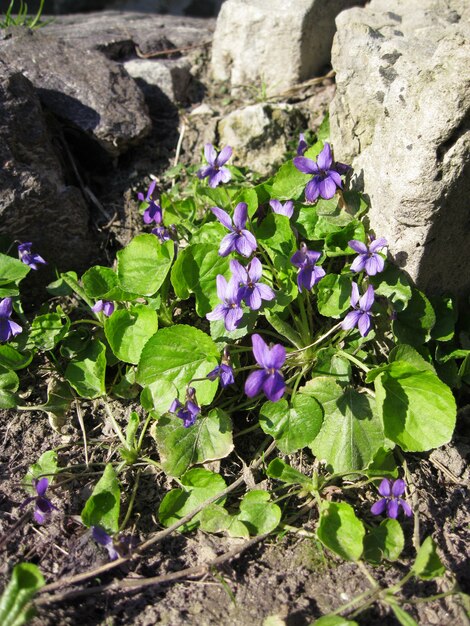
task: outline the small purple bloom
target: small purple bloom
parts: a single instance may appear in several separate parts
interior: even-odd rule
[[[308,250],[306,245],[303,241],[300,245],[300,249],[291,258],[291,262],[295,267],[299,268],[297,279],[297,282],[299,290],[300,292],[304,288],[310,291],[316,283],[318,283],[321,278],[325,276],[325,272],[322,267],[317,267],[315,264],[319,259],[322,253],[313,251]]]
[[[375,293],[372,285],[369,285],[365,293],[360,297],[358,286],[354,281],[352,284],[352,293],[350,301],[355,310],[348,313],[341,324],[343,330],[349,330],[356,326],[357,326],[362,337],[365,337],[369,332],[371,325],[371,315],[370,310],[374,302]]]
[[[256,250],[257,246],[256,240],[252,233],[245,228],[248,215],[247,212],[247,204],[242,202],[237,205],[234,211],[233,223],[229,215],[222,209],[216,206],[210,209],[221,224],[232,231],[222,239],[219,249],[219,255],[224,257],[234,250],[243,256],[248,257]]]
[[[106,317],[110,317],[114,311],[115,307],[114,303],[111,301],[102,300],[98,300],[92,308],[92,312],[98,313],[103,312]]]
[[[112,537],[105,532],[105,530],[98,526],[91,526],[92,536],[95,541],[102,546],[105,547],[108,552],[111,561],[117,560],[120,556],[114,545],[114,541]]]
[[[299,140],[297,148],[297,156],[303,156],[308,147],[308,145],[305,139],[304,133],[300,133],[299,138]]]
[[[283,376],[280,370],[284,363],[286,358],[285,348],[281,344],[276,344],[270,349],[259,334],[254,334],[252,337],[253,353],[258,364],[262,369],[251,372],[245,383],[245,392],[248,397],[253,397],[263,391],[267,397],[272,402],[277,402],[283,395],[285,391],[285,384]]]
[[[214,310],[205,316],[211,321],[224,319],[225,328],[229,331],[234,331],[243,315],[243,311],[240,305],[241,301],[239,286],[236,280],[232,278],[228,283],[223,275],[218,275],[216,280],[217,284],[217,293],[222,303],[217,305]]]
[[[286,216],[286,217],[291,218],[293,214],[294,206],[293,201],[290,200],[285,202],[283,206],[279,200],[273,199],[269,203],[274,213]]]
[[[406,486],[405,481],[401,479],[394,480],[392,484],[390,480],[385,478],[382,481],[378,489],[379,493],[383,498],[370,507],[373,515],[380,515],[386,511],[387,516],[390,518],[396,519],[398,515],[400,506],[402,507],[405,516],[409,517],[413,514],[411,508],[407,502],[400,497],[404,494]]]
[[[11,338],[22,332],[22,327],[10,319],[12,314],[12,299],[8,297],[0,301],[0,342],[6,342]]]
[[[31,252],[32,244],[31,242],[26,242],[18,245],[18,252],[20,260],[34,270],[37,270],[38,268],[37,264],[47,264],[46,262],[39,254]]]
[[[195,393],[195,389],[193,387],[189,387],[186,394],[186,400],[184,406],[176,397],[173,401],[168,412],[176,414],[177,417],[183,420],[183,425],[185,429],[193,425],[196,421],[197,417],[200,412],[200,408],[197,404]]]
[[[214,381],[219,378],[220,379],[221,387],[224,388],[234,383],[235,381],[233,370],[231,366],[223,363],[222,363],[215,368],[206,376],[209,380]]]
[[[384,260],[378,253],[379,250],[388,245],[385,238],[380,238],[376,240],[372,239],[369,246],[364,243],[357,240],[352,240],[348,242],[348,246],[360,254],[353,262],[350,269],[354,272],[360,272],[364,270],[368,276],[373,276],[383,271],[384,267]]]
[[[140,192],[137,194],[140,202],[148,202],[148,203],[152,202],[152,198],[156,185],[156,181],[152,181],[147,191],[145,198],[144,195]]]
[[[236,281],[239,287],[239,295],[240,299],[244,300],[248,307],[252,310],[258,310],[261,306],[263,300],[269,301],[274,299],[275,295],[272,289],[268,286],[262,283],[258,282],[262,275],[262,265],[258,258],[254,257],[246,268],[236,260],[230,260],[230,266],[232,273],[232,279]]]
[[[319,154],[316,161],[302,156],[295,157],[293,160],[295,167],[300,171],[307,174],[313,174],[312,178],[307,184],[305,191],[305,195],[307,202],[314,202],[319,196],[325,199],[331,199],[335,194],[337,188],[342,188],[341,174],[345,173],[349,168],[348,166],[340,163],[333,163],[331,148],[329,143],[325,143],[323,150]]]
[[[53,510],[58,510],[45,495],[49,485],[49,482],[47,478],[43,478],[39,480],[33,479],[33,486],[35,489],[37,495],[26,498],[21,505],[22,508],[34,500],[35,503],[34,517],[38,524],[44,524]]]
[[[229,170],[222,166],[229,160],[232,155],[232,148],[228,146],[224,147],[218,155],[213,145],[207,142],[204,149],[205,157],[207,161],[208,165],[201,168],[197,173],[198,178],[201,179],[208,177],[208,183],[211,188],[216,188],[221,183],[229,182],[231,178],[231,174]]]

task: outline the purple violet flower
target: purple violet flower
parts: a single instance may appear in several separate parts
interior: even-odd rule
[[[231,360],[229,350],[225,346],[222,359],[220,364],[205,376],[210,380],[215,381],[216,379],[220,379],[221,387],[224,388],[234,383],[235,381],[234,374],[233,370],[231,366]]]
[[[110,317],[113,314],[115,307],[114,303],[111,301],[102,300],[98,300],[93,307],[91,307],[92,311],[96,313],[104,312],[103,313],[106,317]]]
[[[245,392],[248,397],[253,397],[263,391],[267,397],[272,402],[277,402],[283,395],[285,391],[285,384],[283,376],[280,370],[284,363],[286,358],[286,352],[284,347],[280,344],[276,344],[270,349],[259,334],[254,334],[252,337],[253,353],[258,364],[262,369],[251,372],[245,383]]]
[[[184,406],[176,397],[173,401],[168,412],[176,414],[177,417],[183,420],[183,425],[185,429],[193,425],[196,421],[197,417],[201,410],[196,401],[195,390],[193,387],[189,387],[186,393],[186,400]]]
[[[322,267],[318,267],[314,264],[319,260],[321,253],[319,252],[308,250],[306,245],[303,241],[300,245],[300,249],[291,257],[291,262],[295,267],[299,268],[297,280],[299,291],[302,291],[303,286],[308,291],[312,289],[315,284],[319,282],[321,278],[325,276],[325,272]]]
[[[331,199],[335,194],[337,188],[342,188],[342,183],[340,175],[346,173],[350,166],[339,163],[333,163],[331,148],[329,143],[325,143],[324,147],[315,161],[306,157],[300,156],[294,158],[293,163],[298,170],[306,174],[313,174],[312,178],[307,184],[305,191],[305,195],[307,202],[314,202],[319,196],[325,199]]]
[[[285,202],[284,205],[277,199],[272,199],[269,203],[274,213],[286,216],[286,217],[291,218],[293,214],[294,206],[293,201],[290,200]]]
[[[364,270],[368,276],[373,276],[383,271],[384,267],[384,260],[378,253],[379,250],[388,245],[385,238],[380,238],[376,240],[370,238],[370,245],[368,246],[364,243],[357,240],[352,240],[348,242],[348,245],[360,255],[352,262],[350,269],[354,272],[360,272]]]
[[[387,516],[390,518],[396,519],[398,515],[400,506],[402,507],[405,516],[409,517],[413,514],[410,505],[400,497],[404,494],[406,486],[405,480],[400,479],[394,480],[392,484],[390,480],[385,478],[382,481],[378,489],[379,493],[383,498],[372,505],[371,510],[372,514],[376,515],[380,515],[386,511]]]
[[[300,133],[299,138],[299,140],[297,148],[297,156],[303,156],[308,147],[308,145],[305,139],[304,133]]]
[[[32,244],[31,242],[26,242],[18,245],[18,252],[20,260],[34,270],[37,270],[38,268],[37,264],[47,264],[46,262],[39,254],[31,252]]]
[[[197,175],[200,180],[208,177],[208,183],[211,188],[216,188],[221,183],[225,183],[231,181],[231,174],[229,170],[222,166],[229,160],[232,155],[232,148],[229,146],[224,147],[218,155],[213,145],[209,143],[207,143],[204,148],[204,152],[208,165],[198,170]]]
[[[222,300],[222,304],[218,304],[212,312],[206,314],[206,318],[211,321],[223,319],[227,331],[234,331],[243,315],[243,311],[240,305],[241,301],[239,285],[233,277],[228,283],[223,275],[218,275],[216,280],[217,284],[217,291],[218,297]]]
[[[33,485],[37,495],[26,498],[21,505],[22,508],[34,500],[35,504],[34,517],[38,524],[44,524],[47,520],[53,510],[58,510],[45,495],[49,485],[49,481],[46,477],[39,480],[33,479]]]
[[[371,325],[371,315],[370,310],[374,302],[375,293],[372,285],[369,285],[365,293],[360,297],[358,286],[354,281],[352,284],[352,293],[350,301],[355,310],[348,313],[341,324],[343,330],[349,330],[356,326],[357,326],[362,337],[364,337],[369,333]]]
[[[12,299],[8,297],[0,301],[0,342],[6,342],[11,338],[22,332],[22,327],[10,319],[12,314]]]
[[[220,222],[231,231],[231,232],[222,239],[219,249],[219,255],[224,257],[234,250],[243,256],[248,257],[257,249],[257,243],[255,238],[251,232],[245,229],[247,218],[247,204],[242,202],[237,205],[234,211],[233,224],[229,215],[222,209],[218,207],[211,208],[212,212],[218,220]]]
[[[239,295],[240,299],[244,300],[248,307],[252,310],[258,310],[262,304],[263,299],[269,301],[274,299],[275,295],[272,289],[268,286],[262,283],[258,282],[262,275],[262,265],[258,258],[254,257],[246,268],[236,260],[230,260],[230,268],[232,272],[232,279],[236,281],[239,287]]]
[[[118,552],[115,547],[113,537],[107,534],[104,529],[98,526],[92,526],[91,529],[93,538],[97,543],[106,548],[108,552],[111,561],[117,560],[120,556]]]

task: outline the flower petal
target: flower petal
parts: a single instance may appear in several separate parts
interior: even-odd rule
[[[268,399],[272,402],[277,402],[284,394],[286,387],[283,376],[278,372],[273,373],[275,374],[270,374],[266,379],[263,385],[263,390]]]
[[[252,310],[258,310],[262,304],[262,300],[259,291],[255,288],[247,288],[243,296],[248,307]]]
[[[350,267],[351,272],[360,272],[364,270],[366,262],[368,258],[366,254],[360,254],[360,255],[356,257]]]
[[[49,485],[49,479],[45,477],[41,479],[35,484],[35,489],[38,496],[44,496],[46,492]]]
[[[402,479],[396,479],[393,483],[391,491],[393,496],[398,497],[403,495],[405,491],[406,487],[406,482]]]
[[[371,242],[369,248],[370,252],[374,253],[380,250],[384,247],[388,246],[388,243],[386,239],[382,237]]]
[[[275,213],[280,214],[282,213],[282,205],[280,201],[276,199],[273,199],[269,201],[269,204],[272,209]]]
[[[239,307],[230,307],[227,311],[225,318],[225,327],[227,331],[232,331],[236,329],[240,320],[243,315],[243,310]]]
[[[378,489],[379,494],[385,498],[390,497],[391,493],[391,484],[389,480],[385,478],[381,481],[381,482]]]
[[[255,288],[258,292],[262,300],[264,300],[269,301],[274,299],[275,298],[275,294],[273,290],[269,286],[264,284],[265,283],[256,283]]]
[[[204,147],[204,154],[207,161],[210,165],[214,166],[217,158],[217,153],[214,147],[211,143],[206,143]]]
[[[368,248],[366,244],[358,240],[352,240],[348,241],[348,246],[358,253],[363,254],[367,254],[368,252]]]
[[[241,235],[236,238],[235,245],[235,249],[243,256],[248,257],[255,251],[257,247],[257,243],[255,238],[252,233],[247,230],[243,230]]]
[[[319,183],[319,177],[315,177],[307,183],[305,191],[305,195],[307,202],[313,202],[317,199],[320,194]]]
[[[248,274],[247,270],[238,260],[232,259],[230,262],[230,269],[232,273],[232,278],[240,284],[246,285],[248,278]]]
[[[389,518],[396,519],[398,515],[399,507],[398,501],[394,499],[390,499],[387,503],[387,515]]]
[[[265,342],[259,334],[253,334],[252,339],[253,353],[257,363],[262,367],[268,367],[267,363],[269,362],[270,354],[270,350]]]
[[[220,300],[224,301],[226,298],[227,288],[228,284],[227,281],[223,275],[219,274],[216,278],[216,282],[217,294]]]
[[[371,513],[374,515],[379,515],[383,513],[385,511],[387,503],[387,499],[383,498],[377,502],[372,505],[371,509]]]
[[[211,320],[209,321],[214,321],[222,319],[225,319],[226,313],[226,307],[222,304],[218,304],[214,309],[214,310],[206,314],[206,319]]]
[[[197,171],[197,177],[202,180],[203,179],[211,175],[213,171],[215,171],[212,165],[206,165],[208,166],[204,166]]]
[[[357,326],[362,337],[366,337],[370,330],[371,324],[370,314],[366,312],[361,312],[360,315]]]
[[[231,157],[232,155],[232,148],[229,146],[225,146],[220,152],[218,156],[216,157],[215,161],[215,165],[219,167],[223,166]]]
[[[227,228],[231,231],[233,227],[232,224],[232,220],[226,211],[218,207],[212,207],[210,210],[215,216],[218,220],[221,223]]]
[[[220,256],[224,257],[226,256],[235,250],[235,246],[237,241],[240,236],[233,232],[226,235],[221,241],[218,253]]]
[[[15,336],[21,333],[22,331],[22,327],[18,324],[15,322],[11,320],[8,321],[11,336]]]
[[[324,147],[317,157],[317,162],[318,168],[322,170],[329,170],[332,164],[332,160],[331,147],[329,143],[324,143]]]
[[[225,183],[229,182],[231,180],[232,176],[232,175],[229,169],[224,167],[221,167],[219,171],[220,173],[220,182]]]
[[[12,313],[12,299],[9,297],[3,299],[0,303],[0,317],[10,317]]]
[[[332,199],[336,192],[337,186],[331,176],[328,176],[322,180],[318,185],[319,189],[320,196],[325,199]]]
[[[265,361],[266,365],[264,366],[270,369],[274,369],[278,370],[282,367],[286,359],[286,351],[284,347],[280,344],[275,344],[269,351],[268,357]]]
[[[375,294],[374,290],[372,285],[369,285],[364,295],[359,299],[359,305],[362,310],[366,312],[370,310],[374,302]]]
[[[251,398],[259,394],[263,387],[264,382],[268,375],[264,369],[251,372],[246,381],[244,389],[247,396]]]
[[[215,188],[222,182],[223,182],[224,175],[222,171],[218,169],[213,169],[213,170],[210,174],[208,180],[209,187],[214,188]]]
[[[294,166],[303,173],[308,174],[317,174],[319,171],[317,164],[311,159],[302,156],[298,156],[293,159]]]
[[[384,259],[378,254],[373,254],[367,258],[364,265],[366,273],[370,276],[373,276],[382,271],[384,267]]]
[[[248,215],[248,207],[246,203],[242,202],[237,204],[234,211],[234,215],[233,222],[235,227],[240,230],[244,229],[245,227]]]
[[[400,498],[398,500],[399,505],[401,505],[403,509],[404,514],[408,517],[412,516],[412,510],[409,504],[404,500]]]
[[[350,301],[351,305],[354,307],[358,304],[360,296],[358,287],[357,283],[353,282],[352,285],[352,291]]]
[[[255,283],[258,282],[262,275],[262,265],[258,258],[254,257],[251,261],[248,267],[248,274],[251,281]]]
[[[341,324],[342,329],[345,330],[349,330],[355,327],[358,323],[361,313],[361,312],[356,310],[348,313],[344,319]]]

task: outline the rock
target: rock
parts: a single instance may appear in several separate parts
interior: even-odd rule
[[[396,262],[406,270],[422,289],[432,292],[451,292],[462,297],[470,291],[470,259],[468,209],[470,189],[470,6],[463,0],[372,0],[366,8],[346,11],[336,18],[338,31],[333,44],[332,61],[336,74],[337,92],[331,107],[331,137],[337,159],[352,164],[356,173],[354,184],[365,191],[371,200],[370,221],[377,236],[385,236],[390,243],[390,251]]]
[[[26,76],[38,91],[42,103],[58,117],[95,139],[110,155],[118,155],[145,136],[151,130],[151,123],[141,91],[121,66],[108,60],[100,53],[75,47],[66,40],[44,31],[32,31],[25,29],[14,29],[12,37],[0,42],[0,57],[13,68]]]
[[[61,270],[85,270],[96,253],[96,245],[89,233],[89,213],[80,191],[76,188],[66,184],[61,164],[49,137],[49,130],[37,95],[31,82],[0,61],[0,233],[14,240],[34,242],[34,251],[42,255],[48,262],[48,267],[34,275],[40,279],[48,274],[51,280],[55,265]]]
[[[278,93],[321,72],[330,61],[330,53],[335,27],[334,18],[340,11],[363,2],[350,0],[259,0],[228,0],[223,4],[219,14],[213,40],[211,68],[215,80],[228,81],[235,90],[250,83],[265,85],[268,94]]]
[[[288,105],[274,105],[259,103],[234,111],[218,123],[219,146],[230,145],[234,150],[233,164],[249,167],[262,175],[270,175],[275,168],[281,164],[288,149],[287,138],[300,128],[305,128],[305,119],[299,111]]]
[[[192,78],[190,71],[190,63],[185,59],[166,60],[142,59],[134,59],[124,63],[125,70],[135,79],[140,79],[147,84],[158,87],[171,102],[184,103],[188,100],[188,92]]]

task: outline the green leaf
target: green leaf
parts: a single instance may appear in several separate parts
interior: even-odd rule
[[[395,311],[402,311],[406,306],[412,295],[412,289],[410,281],[406,276],[403,271],[396,266],[391,264],[387,264],[383,272],[369,278],[370,281],[374,288],[376,294],[387,298],[393,303]]]
[[[237,514],[231,514],[221,505],[211,504],[202,511],[200,515],[200,521],[201,529],[207,532],[216,533],[227,532],[229,536],[234,537],[249,538],[250,534],[248,529],[244,523],[238,520]]]
[[[456,403],[451,391],[432,371],[417,369],[405,361],[394,361],[388,365],[387,369],[374,380],[377,409],[383,419],[385,435],[406,451],[426,451],[440,446],[450,441],[456,423]]]
[[[328,375],[338,382],[342,383],[343,382],[347,383],[351,380],[352,370],[350,361],[339,355],[334,347],[321,348],[316,354],[317,360],[312,373],[314,377]]]
[[[147,342],[142,352],[137,372],[136,381],[144,387],[160,381],[165,381],[173,383],[182,397],[186,387],[192,379],[205,378],[208,373],[218,365],[220,354],[217,346],[211,338],[199,329],[184,325],[177,325],[161,329]],[[208,380],[194,381],[193,385],[196,390],[198,401],[200,405],[210,404],[218,388]]]
[[[310,204],[301,204],[295,224],[296,227],[303,237],[309,240],[313,240],[316,238],[315,234],[315,230],[318,220],[318,214],[315,206]]]
[[[255,230],[255,235],[257,240],[267,251],[277,268],[285,265],[291,268],[290,259],[298,247],[288,219],[284,216],[273,213],[269,213],[268,215]]]
[[[291,323],[283,320],[278,314],[271,312],[268,308],[265,311],[265,316],[267,320],[276,331],[283,337],[291,343],[294,347],[298,348],[302,348],[303,344],[302,339],[299,333],[293,329]]]
[[[219,303],[216,282],[217,275],[221,274],[228,278],[229,270],[229,259],[218,255],[218,246],[209,243],[191,244],[181,251],[171,271],[171,281],[176,294],[180,299],[187,299],[192,292],[196,298],[196,312],[202,318]]]
[[[70,320],[58,306],[58,312],[37,316],[32,322],[29,339],[29,343],[39,349],[47,351],[53,350],[58,343],[65,337],[70,327]]]
[[[54,375],[48,382],[47,391],[47,399],[44,404],[27,407],[30,410],[41,410],[47,413],[52,428],[59,433],[66,422],[66,415],[69,410],[74,398],[73,394],[68,383]]]
[[[8,369],[15,370],[19,370],[25,368],[31,363],[33,355],[30,352],[22,353],[17,350],[9,344],[2,344],[0,347],[0,365]]]
[[[106,347],[98,340],[93,340],[84,351],[79,354],[74,361],[70,362],[65,371],[65,378],[81,397],[88,398],[96,398],[104,395],[106,391],[105,386],[106,358]]]
[[[412,296],[404,310],[398,311],[396,319],[393,323],[392,326],[397,342],[419,347],[430,339],[432,329],[436,321],[436,317],[432,305],[426,296],[419,290],[412,288]]]
[[[0,409],[4,409],[15,408],[20,403],[18,398],[15,393],[19,386],[19,380],[18,376],[15,372],[0,365]]]
[[[156,235],[150,234],[143,234],[137,236],[123,249],[117,253],[117,273],[121,288],[129,292],[144,296],[152,296],[157,292],[168,274],[173,260],[174,252],[174,242],[170,240],[161,245]]]
[[[258,208],[259,201],[258,200],[258,196],[254,188],[242,188],[239,194],[235,198],[233,202],[234,205],[243,202],[247,204],[248,215],[251,219],[256,212]]]
[[[221,241],[223,237],[227,234],[227,230],[220,222],[216,221],[217,222],[210,222],[205,224],[201,227],[192,235],[190,244],[192,246],[196,244],[210,244],[214,247],[214,242]],[[181,254],[182,250],[178,253]]]
[[[267,476],[281,481],[287,484],[299,484],[309,489],[313,488],[313,483],[312,479],[293,468],[288,464],[280,459],[277,458],[271,461],[266,471]]]
[[[270,495],[267,491],[261,490],[253,490],[245,494],[240,504],[240,512],[237,516],[237,520],[245,524],[249,531],[250,535],[255,536],[273,531],[278,525],[281,519],[281,508],[276,504],[270,502]]]
[[[303,192],[307,183],[310,179],[311,175],[302,173],[297,169],[292,161],[288,161],[281,166],[274,178],[272,189],[273,197],[280,200],[297,200]]]
[[[393,596],[388,595],[386,598],[386,602],[388,603],[400,624],[403,626],[419,626],[419,624],[404,610],[399,606],[396,600]]]
[[[277,446],[282,453],[289,454],[308,445],[310,445],[317,435],[321,427],[323,419],[323,411],[321,406],[315,398],[300,393],[295,396],[290,407],[285,398],[275,402],[267,402],[261,407],[259,422],[264,432],[272,436],[276,441]]]
[[[317,619],[312,626],[360,626],[357,622],[353,620],[349,620],[343,617],[335,615],[327,615]]]
[[[74,290],[69,282],[66,277],[70,278],[73,283],[77,283],[78,277],[76,272],[70,271],[71,272],[61,273],[58,279],[50,283],[46,286],[46,290],[53,296],[66,296],[74,294]]]
[[[128,363],[138,364],[143,349],[148,340],[158,331],[158,317],[155,311],[145,305],[132,305],[129,309],[121,309],[116,311],[109,317],[105,319],[104,326],[105,335],[114,354],[121,360]]]
[[[212,409],[207,416],[200,416],[194,425],[185,429],[181,419],[175,416],[163,416],[152,429],[152,434],[156,441],[162,465],[165,471],[172,476],[181,476],[190,466],[195,464],[226,457],[233,450],[232,431],[232,425],[230,419],[226,413],[219,409]]]
[[[431,331],[431,338],[437,341],[450,341],[454,336],[455,328],[455,324],[457,320],[457,310],[451,297],[436,296],[430,299],[436,315],[436,322]]]
[[[384,443],[384,439],[382,423],[374,408],[373,402],[369,396],[358,392],[350,387],[344,389],[330,378],[326,377],[317,377],[306,384],[298,393],[314,396],[323,407],[324,415],[323,424],[319,433],[310,446],[316,457],[321,460],[325,460],[330,468],[335,472],[364,469],[372,460],[377,451]]]
[[[13,569],[12,575],[11,579],[5,588],[0,599],[0,623],[4,626],[21,626],[27,622],[34,614],[27,605],[38,590],[45,585],[45,581],[38,567],[31,563],[19,563]]]
[[[106,297],[108,293],[118,286],[118,278],[116,273],[111,268],[100,266],[95,266],[88,269],[82,277],[82,280],[85,291],[88,296],[93,299],[107,299]]]
[[[380,525],[374,528],[368,533],[364,539],[364,558],[373,564],[377,564],[381,562],[382,558],[391,561],[397,560],[404,548],[405,541],[403,531],[399,522],[395,519],[387,519],[382,521]]]
[[[328,234],[325,239],[326,251],[328,257],[343,256],[349,254],[356,254],[356,252],[349,247],[348,242],[352,239],[362,241],[366,239],[364,226],[362,222],[352,219],[349,223],[342,228]]]
[[[53,477],[57,472],[58,468],[58,456],[56,451],[52,450],[48,450],[39,457],[38,461],[30,466],[22,482],[23,485],[32,489],[33,491],[32,483],[33,479],[38,479],[46,476],[51,484]]]
[[[30,271],[30,267],[18,259],[4,254],[0,253],[0,286],[6,285],[9,283],[16,283],[23,279]]]
[[[412,570],[415,575],[423,580],[431,580],[443,575],[445,572],[445,568],[440,559],[437,553],[435,544],[431,536],[428,536],[421,545],[418,551]]]
[[[363,550],[363,541],[365,534],[365,530],[362,521],[357,518],[353,509],[348,503],[324,502],[320,515],[320,519],[317,531],[317,536],[324,545],[344,559],[347,560],[357,561],[361,557]]]
[[[174,489],[167,493],[161,502],[158,513],[160,522],[167,527],[173,524],[192,511],[208,499],[224,491],[227,486],[224,480],[220,475],[208,470],[201,468],[195,468],[186,472],[181,478],[182,489]],[[181,526],[178,530],[184,532],[194,529],[199,525],[201,514],[199,513],[193,517],[191,521]],[[222,503],[225,501],[225,496],[216,502]]]
[[[113,534],[117,532],[119,528],[120,498],[120,487],[113,465],[109,464],[105,468],[104,473],[96,485],[91,495],[86,502],[81,514],[83,524],[88,527],[95,526],[99,526],[109,533]]]
[[[158,417],[168,412],[170,406],[174,399],[178,397],[178,390],[173,383],[164,380],[150,384],[141,391],[140,401],[142,406],[146,411],[151,412],[154,417]]]
[[[389,352],[389,362],[398,361],[405,361],[415,368],[421,370],[427,370],[435,372],[434,368],[431,362],[427,360],[416,350],[412,347],[405,344],[397,345]]]
[[[328,274],[319,281],[317,288],[318,309],[321,314],[327,317],[338,318],[350,307],[352,277],[345,275]]]

